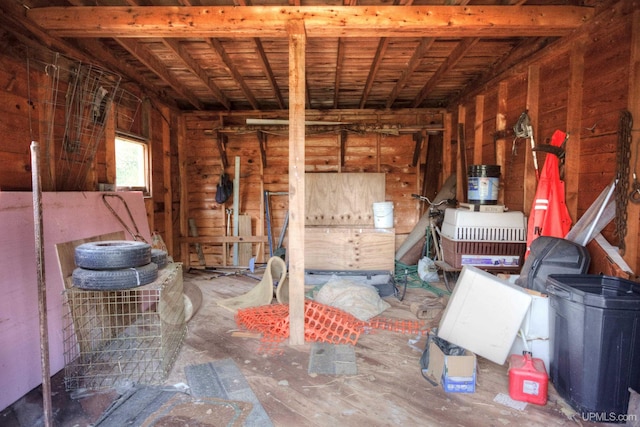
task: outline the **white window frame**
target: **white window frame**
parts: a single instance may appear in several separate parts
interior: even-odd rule
[[[145,197],[151,197],[151,159],[150,148],[148,140],[127,134],[116,133],[114,144],[117,144],[118,140],[129,143],[138,144],[143,147],[143,169],[144,167],[143,175],[145,184],[142,186],[124,186],[118,185],[117,168],[118,162],[117,149],[115,154],[116,160],[116,191],[141,191]]]

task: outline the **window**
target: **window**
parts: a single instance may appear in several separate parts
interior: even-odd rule
[[[150,175],[148,146],[146,142],[120,136],[116,136],[115,143],[116,171],[116,188],[119,190],[135,190],[142,191],[146,196],[150,195],[150,190],[149,179]]]

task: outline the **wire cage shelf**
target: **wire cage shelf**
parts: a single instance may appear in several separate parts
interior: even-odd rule
[[[128,290],[114,291],[90,291],[72,287],[65,291],[66,303],[68,309],[64,324],[63,334],[65,366],[65,386],[68,391],[83,389],[95,390],[140,384],[159,385],[166,379],[176,359],[186,332],[186,324],[184,320],[184,307],[182,273],[182,264],[170,263],[161,271],[158,279],[153,283]]]

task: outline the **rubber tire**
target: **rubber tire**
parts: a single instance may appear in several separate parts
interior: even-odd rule
[[[77,267],[94,270],[121,269],[138,267],[147,264],[151,262],[151,246],[145,242],[121,240],[114,240],[112,241],[101,241],[84,243],[76,247],[75,252],[75,262]]]
[[[158,265],[158,269],[161,269],[167,266],[168,260],[167,258],[168,256],[167,252],[163,250],[152,248],[151,251],[151,262],[152,262]]]
[[[154,263],[145,264],[147,265],[124,269],[98,270],[79,268],[74,269],[72,276],[74,286],[80,289],[105,291],[106,290],[118,290],[134,288],[140,286],[153,282],[158,277],[158,266]]]

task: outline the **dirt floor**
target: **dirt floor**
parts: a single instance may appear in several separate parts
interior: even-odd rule
[[[203,303],[188,325],[186,336],[177,359],[166,381],[166,385],[188,384],[185,367],[231,358],[240,370],[274,426],[499,426],[516,425],[537,426],[598,425],[582,419],[557,394],[550,383],[548,403],[544,406],[529,404],[522,410],[515,409],[495,400],[508,395],[507,365],[498,365],[479,356],[476,392],[471,394],[445,393],[441,386],[433,386],[421,376],[420,359],[426,338],[418,335],[378,329],[360,335],[355,346],[357,373],[352,375],[329,375],[308,373],[311,343],[299,346],[280,345],[281,354],[262,354],[260,338],[239,328],[232,312],[217,305],[217,301],[245,293],[257,285],[256,278],[241,274],[224,275],[193,270],[184,272],[184,282],[198,285],[203,295]],[[64,390],[62,372],[53,378],[55,426],[90,426],[118,396],[113,390],[75,395]],[[10,427],[42,426],[41,394],[37,388],[0,414],[0,425]],[[392,306],[381,315],[388,319],[418,320],[410,309],[411,304],[434,298],[434,294],[424,288],[409,288],[402,302],[393,295],[384,299]],[[222,425],[211,419],[211,423],[198,425]]]

